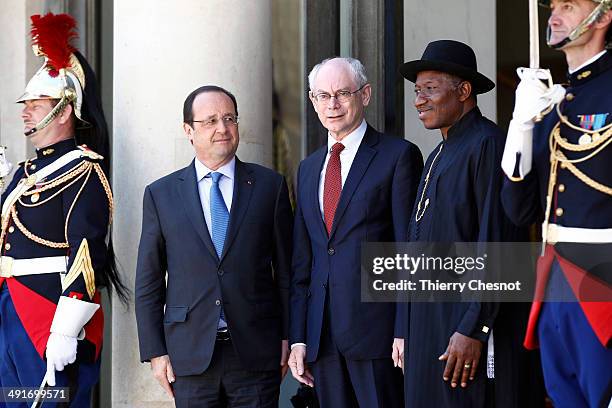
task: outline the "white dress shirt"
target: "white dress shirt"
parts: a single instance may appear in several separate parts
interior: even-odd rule
[[[203,164],[196,157],[195,164],[196,176],[200,200],[208,231],[212,238],[212,229],[210,203],[210,190],[212,186],[212,179],[209,174],[214,171]],[[215,171],[223,175],[219,180],[219,186],[225,203],[229,212],[231,208],[233,196],[233,190],[235,174],[235,156],[230,161]]]
[[[344,185],[358,149],[364,137],[367,127],[366,121],[364,119],[359,127],[342,139],[340,143],[344,145],[345,148],[340,152],[341,176],[342,188]],[[321,170],[319,184],[319,205],[322,216],[324,216],[323,198],[325,175],[328,163],[331,153],[331,149],[334,144],[339,142],[328,133],[328,150],[324,164]]]

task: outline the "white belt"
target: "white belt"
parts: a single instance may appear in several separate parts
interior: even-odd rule
[[[9,278],[15,276],[35,275],[40,274],[57,273],[61,273],[65,274],[67,269],[67,264],[68,258],[64,256],[43,257],[24,259],[16,259],[6,256],[0,256],[0,277],[5,278]]]
[[[579,228],[573,227],[566,227],[555,224],[548,224],[547,242],[554,245],[559,242],[578,243],[612,243],[612,228],[602,229]]]

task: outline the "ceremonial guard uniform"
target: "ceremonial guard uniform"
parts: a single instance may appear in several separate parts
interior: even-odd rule
[[[103,319],[98,286],[116,284],[123,288],[112,268],[112,254],[107,247],[107,237],[113,209],[113,197],[105,172],[106,163],[102,156],[86,147],[76,145],[81,139],[79,129],[74,136],[37,149],[36,157],[20,163],[11,182],[2,196],[0,295],[0,387],[38,387],[41,382],[69,388],[70,407],[90,406],[90,391],[99,378],[100,355],[103,333]],[[18,102],[24,103],[44,99],[59,99],[58,103],[46,117],[26,132],[26,136],[35,135],[54,121],[70,103],[77,118],[90,128],[88,143],[104,148],[108,146],[105,123],[101,122],[94,77],[84,58],[67,44],[74,35],[74,21],[68,15],[34,16],[32,34],[38,53],[45,56],[45,63],[32,79]],[[66,49],[57,51],[53,48],[57,45],[45,39],[51,32],[66,40]],[[67,65],[58,66],[58,54],[67,54]]]
[[[544,87],[540,81],[549,74],[542,70],[518,69],[522,80],[517,89],[517,99],[514,117],[510,127],[502,166],[507,176],[502,191],[502,201],[507,214],[515,223],[523,225],[542,222],[543,252],[538,262],[538,280],[524,344],[529,349],[540,347],[547,392],[558,407],[608,406],[612,392],[612,290],[611,282],[612,260],[610,253],[612,246],[612,149],[609,145],[612,139],[612,55],[604,49],[569,74],[569,83],[565,89],[558,85]],[[532,114],[519,111],[524,96],[539,88],[530,99],[540,104],[535,111],[545,108],[531,127],[524,119]],[[612,2],[596,1],[601,3],[595,11],[606,13]]]

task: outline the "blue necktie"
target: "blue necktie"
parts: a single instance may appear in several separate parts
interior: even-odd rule
[[[221,192],[219,185],[219,181],[222,175],[221,173],[215,172],[211,172],[212,184],[210,191],[210,200],[211,222],[212,239],[216,252],[220,258],[223,250],[229,219],[229,213]]]
[[[212,184],[210,191],[210,200],[211,222],[212,240],[216,251],[220,259],[223,250],[229,219],[229,213],[221,192],[219,185],[219,181],[222,175],[221,173],[215,172],[211,172]],[[218,327],[218,328],[223,330],[227,325],[222,307]]]

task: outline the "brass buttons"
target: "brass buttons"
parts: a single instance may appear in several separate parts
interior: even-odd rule
[[[30,199],[32,203],[34,203],[38,202],[40,198],[40,194],[39,193],[35,193],[31,195]]]
[[[591,75],[591,71],[588,70],[583,72],[577,76],[577,79],[582,80],[580,79],[584,79]]]
[[[555,211],[555,215],[559,217],[561,217],[562,216],[564,212],[563,208],[557,208]]]
[[[565,97],[565,98],[567,101],[571,101],[573,100],[575,96],[571,93],[567,93]]]
[[[565,191],[565,185],[563,184],[559,184],[558,189],[559,192],[562,193]]]
[[[8,231],[9,233],[13,233],[15,229],[14,226],[10,226],[8,229]]]
[[[9,251],[11,249],[11,245],[10,243],[6,243],[4,247],[6,251]]]

